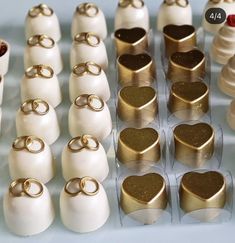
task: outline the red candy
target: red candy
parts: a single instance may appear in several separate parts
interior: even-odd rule
[[[231,14],[233,15],[228,15],[227,20],[227,24],[232,27],[235,27],[235,14]]]

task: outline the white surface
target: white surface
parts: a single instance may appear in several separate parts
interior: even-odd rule
[[[0,239],[1,243],[9,242],[13,243],[22,242],[42,242],[46,243],[53,242],[97,242],[111,242],[115,243],[122,242],[155,242],[162,243],[175,242],[188,243],[209,242],[218,243],[225,242],[227,243],[234,242],[234,229],[235,225],[234,218],[228,223],[224,224],[204,225],[165,225],[161,226],[157,225],[141,227],[123,228],[120,226],[115,188],[115,175],[114,162],[111,158],[113,153],[112,146],[109,151],[110,175],[106,181],[105,186],[111,206],[111,216],[105,226],[96,232],[87,234],[76,234],[65,229],[61,221],[59,213],[59,194],[65,182],[62,177],[60,162],[60,156],[63,147],[69,140],[67,119],[69,106],[68,83],[70,73],[69,62],[69,52],[71,44],[70,27],[72,16],[76,6],[79,2],[74,0],[64,1],[56,1],[54,0],[46,1],[56,12],[62,25],[62,38],[60,45],[65,65],[63,72],[59,76],[64,97],[62,104],[56,110],[60,120],[62,133],[60,138],[52,148],[57,158],[57,174],[55,179],[47,185],[53,197],[53,200],[56,206],[56,220],[47,231],[37,236],[28,238],[20,238],[9,233],[5,225],[3,217],[2,204],[3,192],[5,192],[10,182],[7,160],[7,156],[12,142],[16,138],[15,125],[15,113],[20,104],[20,87],[19,83],[24,71],[23,62],[23,51],[25,44],[24,30],[23,26],[24,18],[29,7],[39,3],[38,1],[24,0],[25,1],[4,0],[0,0],[1,6],[4,6],[0,16],[0,36],[8,41],[11,45],[12,49],[9,72],[5,78],[5,85],[3,105],[3,124],[2,135],[0,139]],[[235,156],[235,133],[231,131],[226,123],[226,111],[231,99],[221,93],[217,87],[217,82],[219,66],[214,66],[212,76],[212,86],[211,90],[212,98],[212,115],[216,123],[221,124],[224,130],[225,136],[224,140],[225,144],[223,160],[223,167],[230,170],[235,176],[235,162],[233,161]],[[117,2],[112,0],[107,1],[101,0],[95,1],[104,11],[109,16],[114,16],[115,6]],[[158,44],[157,54],[159,81],[161,87],[159,91],[161,102],[164,98],[163,79],[160,63],[160,50]],[[161,1],[154,1],[146,0],[151,16],[154,16],[152,20],[152,26],[155,26],[155,13]],[[205,1],[191,1],[194,14],[202,13]],[[108,75],[109,82],[114,84],[114,73],[110,72]],[[165,104],[162,103],[161,117],[166,117],[165,113]],[[109,27],[114,23],[108,20]],[[107,144],[105,146],[107,150]]]

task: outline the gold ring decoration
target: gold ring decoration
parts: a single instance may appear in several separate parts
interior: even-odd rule
[[[32,47],[33,46],[40,46],[44,48],[50,49],[54,47],[55,43],[55,41],[50,37],[46,35],[42,34],[43,35],[36,35],[32,36],[27,40],[27,44]]]
[[[143,7],[145,5],[143,0],[119,0],[118,6],[122,8],[127,8],[125,7],[131,6],[138,9]]]
[[[36,198],[41,196],[43,192],[43,187],[42,183],[35,179],[27,178],[21,178],[16,180],[15,180],[10,184],[9,191],[10,194],[15,197],[27,196],[32,198]],[[32,184],[34,184],[38,186],[39,190],[38,192],[33,194],[28,190],[30,189]],[[17,192],[15,189],[19,184],[21,186],[21,190]]]
[[[91,3],[84,3],[80,4],[77,8],[77,10],[76,10],[79,14],[84,15],[88,17],[93,17],[97,16],[98,12],[99,14],[99,9],[95,4]],[[94,11],[91,11],[92,10]]]
[[[43,115],[47,114],[49,110],[49,106],[47,102],[43,100],[39,99],[30,99],[26,101],[21,105],[21,110],[24,114],[28,115],[29,114],[34,113],[38,115]],[[39,106],[39,105],[43,105],[45,109],[42,111],[38,110]]]
[[[103,99],[98,96],[93,94],[89,95],[88,94],[84,94],[77,97],[74,102],[75,106],[80,109],[82,108],[86,108],[87,107],[94,111],[98,112],[103,110],[104,108],[104,103]],[[95,100],[98,100],[100,103],[100,107],[96,107],[91,103]]]
[[[99,191],[99,184],[96,179],[95,179],[91,177],[85,176],[87,177],[79,178],[73,178],[69,180],[66,184],[64,188],[64,191],[71,196],[74,197],[80,194],[83,194],[88,196],[92,196],[96,195]],[[95,190],[91,192],[86,190],[85,188],[86,186],[86,182],[88,181],[93,182],[95,185]],[[75,186],[76,190],[75,191],[71,191],[69,188],[72,183],[74,183],[76,187]]]
[[[48,5],[44,4],[40,4],[38,5],[33,7],[29,10],[28,15],[29,16],[33,18],[40,16],[40,15],[50,17],[48,16],[52,16],[54,12]]]
[[[70,140],[67,146],[70,151],[74,153],[79,152],[84,149],[87,149],[93,151],[97,151],[99,148],[99,144],[98,139],[90,135],[83,135],[74,138]],[[77,148],[75,148],[72,146],[76,143],[80,143],[79,142],[81,143],[81,147]],[[95,144],[95,146],[92,146],[89,142],[89,140],[92,140]]]
[[[95,76],[99,76],[101,74],[102,68],[97,64],[93,62],[89,61],[90,62],[82,63],[78,64],[73,67],[73,73],[78,76],[83,76],[87,74],[93,75]]]
[[[74,37],[74,41],[78,43],[84,43],[89,45],[93,47],[96,47],[100,44],[100,40],[99,35],[98,37],[95,33],[89,32],[83,32],[78,34]]]
[[[36,78],[39,77],[49,79],[53,77],[54,73],[53,69],[49,66],[44,65],[40,64],[41,65],[34,65],[28,68],[25,72],[25,76],[30,79]]]
[[[189,3],[189,1],[187,0],[164,0],[164,3],[170,6],[175,4],[181,7],[187,7]]]
[[[25,150],[31,153],[37,154],[38,153],[42,152],[44,150],[45,146],[44,142],[39,138],[35,136],[22,136],[17,138],[15,138],[17,139],[13,142],[12,147],[15,151],[20,151]],[[37,149],[33,149],[32,146],[33,142],[38,142],[40,145],[41,146]]]

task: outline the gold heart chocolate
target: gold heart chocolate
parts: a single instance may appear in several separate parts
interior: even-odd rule
[[[116,51],[118,56],[125,53],[132,54],[138,54],[143,52],[147,50],[148,48],[148,38],[146,30],[142,28],[136,27],[137,28],[127,29],[120,29],[116,30],[114,34],[115,40]]]
[[[169,62],[167,76],[168,79],[173,82],[186,81],[184,82],[193,81],[197,81],[205,77],[206,69],[206,64],[205,57],[204,53],[197,49],[186,52],[177,52],[171,55]]]
[[[206,123],[196,123],[198,124],[191,125],[185,124],[181,124],[175,127],[173,131],[174,142],[175,148],[175,159],[184,164],[194,167],[200,167],[208,160],[212,157],[214,150],[214,143],[215,135],[213,127]]]
[[[131,163],[135,163],[140,164],[144,162],[158,162],[161,156],[160,143],[160,137],[158,133],[155,129],[151,128],[136,129],[134,128],[126,128],[120,132],[118,140],[117,153],[117,157],[119,161],[125,164]]]
[[[142,176],[130,176],[126,178],[123,182],[121,187],[120,204],[121,207],[126,214],[129,214],[136,211],[146,209],[166,209],[168,199],[167,198],[166,182],[162,176],[156,173],[150,173]]]
[[[165,46],[165,52],[167,57],[170,57],[173,53],[178,52],[185,52],[193,49],[196,45],[196,34],[194,26],[190,25],[173,25],[171,24],[164,27],[163,30]]]
[[[196,120],[203,116],[204,114],[208,112],[209,108],[209,90],[206,84],[202,82],[175,82],[177,83],[173,83],[171,87],[170,92],[168,103],[168,108],[171,113],[175,113],[173,114],[180,119],[187,120]]]
[[[138,127],[142,127],[153,121],[156,117],[158,112],[157,100],[157,96],[155,91],[152,87],[146,86],[144,87],[128,86],[122,88],[119,93],[118,96],[117,113],[120,119],[126,122],[130,122],[134,124],[134,125]]]
[[[131,85],[144,86],[149,85],[152,83],[156,76],[155,67],[152,57],[146,53],[145,53],[135,55],[129,54],[124,54],[118,57],[117,61],[118,69],[119,81],[122,86]]]
[[[184,174],[181,180],[179,192],[180,200],[180,207],[186,212],[191,212],[197,210],[209,208],[223,208],[225,204],[226,200],[226,183],[224,177],[221,173],[214,171],[209,171],[203,173],[193,172],[189,172]]]

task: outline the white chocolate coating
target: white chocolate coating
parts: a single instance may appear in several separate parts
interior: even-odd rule
[[[72,72],[70,76],[69,83],[69,90],[71,104],[79,95],[86,94],[95,94],[103,99],[105,102],[109,100],[111,94],[110,93],[110,89],[108,81],[105,72],[102,70],[100,74],[96,76],[88,73],[81,76],[78,76]]]
[[[227,120],[228,124],[232,130],[235,130],[235,100],[233,100],[230,104],[230,105],[227,112]]]
[[[210,1],[208,1],[205,7],[203,15],[202,25],[205,30],[211,33],[216,34],[219,30],[224,24],[224,22],[220,24],[212,24],[208,23],[205,17],[205,14],[208,9],[213,8],[221,8],[226,12],[226,16],[230,15],[235,13],[235,2],[229,2],[221,1],[217,3],[214,3]],[[226,19],[225,20],[226,22]]]
[[[23,102],[26,100],[31,99],[35,99],[39,98],[46,101],[48,103],[53,107],[57,107],[61,102],[62,100],[62,96],[60,87],[58,79],[56,75],[54,75],[50,78],[37,77],[33,78],[28,78],[25,74],[22,78],[21,83],[21,101]]]
[[[0,76],[0,105],[2,105],[3,97],[4,83],[4,77],[2,76]]]
[[[96,34],[103,40],[107,37],[107,27],[105,17],[101,9],[99,8],[98,7],[98,12],[96,16],[91,17],[84,15],[81,14],[77,11],[74,12],[71,29],[71,34],[72,40],[76,34],[83,32],[92,32]]]
[[[117,30],[121,28],[125,28],[130,29],[130,28],[139,27],[145,29],[147,33],[148,32],[150,28],[149,17],[147,6],[145,5],[141,8],[135,8],[130,5],[125,8],[119,7],[118,6],[115,15],[115,30]]]
[[[101,66],[103,70],[106,70],[108,67],[108,58],[106,48],[104,43],[101,39],[99,45],[95,47],[93,46],[91,46],[85,43],[78,43],[74,41],[73,42],[71,49],[70,56],[70,63],[71,69],[77,64],[81,63],[85,63],[89,61],[95,62],[96,63]]]
[[[50,16],[48,16],[40,15],[36,17],[33,17],[33,18],[28,15],[26,16],[25,23],[25,33],[26,39],[27,39],[33,35],[44,34],[51,37],[57,42],[61,39],[61,32],[60,28],[59,21],[55,13],[54,13]]]
[[[51,180],[54,177],[55,173],[55,161],[51,150],[49,146],[44,142],[44,150],[38,153],[32,153],[26,150],[23,150],[17,151],[12,148],[11,149],[8,158],[10,175],[12,180],[14,180],[20,178],[34,178],[40,181],[45,184]],[[34,147],[41,146],[37,143],[39,142],[34,141],[32,146],[36,146]]]
[[[190,5],[189,3],[186,7],[182,7],[175,4],[171,5],[168,5],[164,3],[162,3],[159,10],[157,17],[157,29],[160,31],[162,31],[165,26],[170,24],[179,25],[192,25],[192,10]]]
[[[99,146],[98,150],[94,151],[88,149],[84,149],[78,152],[71,152],[68,147],[67,144],[64,148],[62,154],[62,171],[64,179],[67,181],[71,179],[76,177],[81,178],[87,176],[88,176],[92,177],[101,182],[107,178],[109,171],[109,167],[106,153],[102,145],[99,142]]]
[[[222,64],[226,64],[231,57],[235,54],[235,40],[234,42],[235,36],[235,27],[230,27],[226,22],[224,25],[218,32],[215,36],[212,43],[211,50],[211,56],[214,61],[219,63]]]
[[[21,110],[21,109],[18,110],[16,116],[16,126],[17,136],[33,135],[37,137],[41,138],[49,145],[53,144],[58,138],[60,134],[60,130],[58,121],[56,113],[53,107],[49,104],[49,110],[47,114],[43,115],[39,115],[32,113],[28,114],[24,114]]]
[[[38,234],[46,230],[52,223],[54,219],[55,215],[53,204],[49,193],[47,188],[43,184],[43,194],[39,197],[35,198],[31,198],[27,196],[18,197],[14,197],[7,191],[4,196],[3,205],[5,221],[10,231],[18,235],[23,236],[29,236],[33,235]],[[31,188],[37,190],[37,189]]]
[[[10,47],[9,43],[4,40],[0,40],[0,42],[2,42],[7,45],[7,51],[1,56],[0,57],[0,75],[2,76],[6,75],[6,74],[8,71],[9,65],[10,51]]]
[[[103,226],[109,217],[110,211],[108,199],[105,191],[102,185],[99,182],[99,191],[96,195],[92,196],[87,196],[81,193],[78,196],[72,197],[66,193],[63,189],[60,195],[60,212],[62,221],[65,226],[69,229],[76,232],[83,233],[94,231]]]
[[[112,124],[111,115],[108,107],[106,103],[104,103],[104,109],[101,111],[94,111],[88,108],[80,108],[82,109],[77,108],[75,104],[73,103],[70,108],[68,117],[69,131],[71,136],[74,137],[78,136],[82,134],[87,134],[91,135],[95,137],[100,141],[104,139],[111,133],[112,129]]]
[[[62,70],[63,68],[63,64],[62,59],[58,45],[55,43],[54,47],[50,48],[46,48],[39,46],[29,46],[27,45],[24,52],[24,66],[25,70],[30,67],[34,65],[38,65],[43,64],[47,66],[51,66],[55,73],[55,74],[59,74]]]

